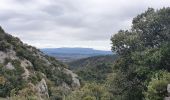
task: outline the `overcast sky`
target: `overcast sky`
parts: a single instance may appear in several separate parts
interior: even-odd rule
[[[170,0],[0,0],[0,24],[6,31],[6,32],[18,37],[24,42],[39,48],[77,47],[87,47],[97,49],[106,50],[110,50],[110,37],[114,34],[121,29],[130,29],[132,19],[138,14],[147,10],[148,6],[157,9],[170,6]]]

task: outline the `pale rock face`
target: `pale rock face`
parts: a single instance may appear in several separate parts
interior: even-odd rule
[[[36,88],[38,92],[40,95],[40,97],[45,98],[49,98],[48,89],[45,79],[42,79],[36,86]]]
[[[170,84],[169,83],[167,87],[167,91],[170,95]]]
[[[78,78],[76,77],[78,77],[77,74],[73,73],[71,70],[65,69],[64,69],[66,74],[68,74],[72,76],[73,84],[72,82],[72,87],[77,88],[81,87],[80,86],[80,83]]]
[[[4,63],[4,59],[7,57],[5,53],[1,51],[0,52],[0,63]]]
[[[17,55],[16,57],[16,52],[12,50],[11,50],[7,52],[6,53],[1,51],[0,52],[0,63],[4,63],[5,59],[7,58],[13,60],[18,59]]]
[[[16,52],[12,50],[8,50],[10,51],[7,53],[8,58],[10,58],[12,60],[18,59],[17,55],[16,57]]]
[[[15,69],[13,65],[9,62],[5,67],[7,69],[11,70]]]
[[[66,83],[62,83],[62,89],[69,90],[71,89]]]
[[[28,78],[30,74],[29,70],[26,68],[29,66],[33,66],[32,63],[27,60],[23,60],[22,62],[21,60],[21,67],[23,67],[25,72],[22,74],[22,75],[24,79],[28,79]]]
[[[165,97],[165,99],[163,100],[170,100],[170,97]]]

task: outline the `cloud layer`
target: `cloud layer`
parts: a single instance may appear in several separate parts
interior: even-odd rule
[[[40,48],[59,47],[92,47],[90,48],[109,50],[110,48],[110,39],[111,35],[115,34],[118,30],[123,29],[128,29],[131,25],[132,18],[144,11],[149,7],[157,9],[170,6],[170,0],[0,0],[0,21],[1,26],[5,28],[5,30],[13,35],[21,38],[25,42],[29,44]]]

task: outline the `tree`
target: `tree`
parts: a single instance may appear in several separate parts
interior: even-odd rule
[[[117,78],[114,78],[112,83],[114,87],[110,88],[114,96],[119,96],[124,99],[122,100],[143,100],[145,95],[143,94],[149,89],[148,85],[155,84],[154,86],[159,88],[159,84],[165,84],[163,83],[158,84],[156,81],[150,82],[152,80],[152,76],[160,70],[163,70],[170,71],[170,67],[169,69],[170,63],[170,54],[169,56],[170,48],[170,8],[165,8],[155,11],[154,9],[150,8],[147,11],[141,14],[134,18],[132,24],[133,22],[132,28],[129,30],[121,30],[111,38],[112,44],[112,50],[117,52],[119,54],[119,58],[116,62],[114,66],[116,77]],[[117,93],[116,95],[116,91],[120,91]],[[164,96],[163,94],[160,96]]]

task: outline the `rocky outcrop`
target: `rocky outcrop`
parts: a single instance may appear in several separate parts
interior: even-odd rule
[[[79,88],[80,86],[80,82],[78,78],[77,74],[73,73],[71,70],[65,69],[64,68],[65,73],[72,76],[72,81],[73,79],[72,86],[74,89],[76,88]]]
[[[5,58],[6,58],[6,54],[4,52],[0,51],[0,63],[3,63]]]
[[[3,93],[4,97],[9,97],[9,95],[11,91],[16,89],[17,90],[14,94],[22,97],[26,97],[27,96],[21,93],[19,95],[19,91],[24,92],[23,91],[30,93],[30,92],[33,93],[31,96],[35,97],[34,96],[34,94],[31,89],[27,86],[31,85],[31,86],[36,92],[35,96],[37,96],[41,98],[40,100],[48,100],[45,98],[49,98],[48,90],[48,88],[50,92],[52,89],[51,87],[58,88],[65,89],[69,91],[74,90],[72,89],[80,87],[80,83],[78,79],[76,74],[75,74],[71,71],[67,69],[66,65],[58,61],[53,57],[50,57],[44,54],[39,50],[34,47],[28,45],[23,43],[19,38],[14,37],[9,34],[5,33],[0,26],[0,68],[3,68],[4,70],[0,72],[1,76],[4,77],[5,80],[7,85],[1,86],[4,90],[9,87],[7,86],[16,86],[11,88],[7,91],[1,91],[0,93],[5,92],[7,93]],[[20,85],[20,84],[24,86],[26,87],[20,88]],[[46,83],[46,80],[49,86],[49,89]],[[54,91],[51,92],[55,92],[54,93],[58,92],[58,90]],[[19,88],[21,89],[19,90],[17,89]],[[10,83],[10,85],[8,84],[7,83]]]
[[[48,89],[45,79],[42,79],[36,86],[36,88],[38,92],[40,97],[43,98],[49,98]]]
[[[7,52],[0,51],[0,63],[4,63],[5,59],[9,59],[14,60],[19,58],[16,56],[16,52],[12,50],[10,50]]]
[[[28,78],[30,75],[30,73],[28,69],[26,68],[32,66],[33,66],[32,63],[25,59],[26,60],[21,61],[21,67],[23,67],[24,71],[25,71],[22,75],[24,79],[28,79]]]

